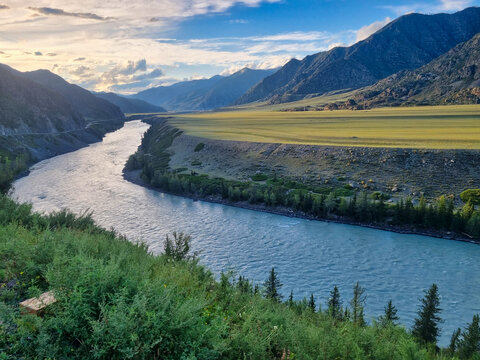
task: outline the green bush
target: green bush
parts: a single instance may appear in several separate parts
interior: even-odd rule
[[[466,203],[470,200],[473,205],[480,205],[480,189],[470,189],[463,191],[460,195],[461,200],[465,203]]]
[[[205,146],[206,145],[202,142],[200,144],[199,142],[196,146],[195,145],[194,152],[200,152]]]
[[[264,181],[268,179],[268,176],[262,173],[258,173],[251,176],[251,179],[254,181]]]
[[[164,244],[170,248],[172,256],[153,256],[143,244],[133,244],[111,232],[98,228],[85,217],[81,220],[67,213],[46,217],[32,213],[29,206],[19,205],[3,197],[1,206],[11,211],[0,213],[0,359],[281,359],[315,359],[321,354],[323,358],[373,359],[436,358],[434,351],[429,354],[419,346],[408,332],[399,326],[357,326],[349,321],[334,321],[326,312],[312,312],[304,302],[279,303],[263,298],[248,280],[241,278],[237,282],[225,274],[218,283],[211,273],[187,256],[189,238],[178,234]],[[48,307],[43,317],[20,315],[18,302],[47,290],[54,292],[57,302]]]

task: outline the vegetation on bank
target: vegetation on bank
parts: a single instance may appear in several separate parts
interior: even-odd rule
[[[281,281],[273,268],[263,284],[253,284],[242,276],[237,279],[224,273],[218,281],[189,254],[189,237],[178,233],[166,238],[164,255],[154,256],[141,244],[133,244],[111,232],[96,227],[89,216],[76,217],[66,212],[45,216],[32,213],[30,205],[20,205],[1,195],[0,200],[0,359],[39,358],[76,359],[332,359],[421,359],[476,358],[480,344],[478,317],[474,317],[466,329],[455,332],[449,349],[438,349],[435,345],[438,332],[438,294],[435,285],[428,291],[420,306],[414,329],[410,332],[399,326],[394,305],[390,301],[380,318],[367,325],[363,315],[365,302],[364,289],[355,283],[353,299],[344,303],[338,290],[334,287],[323,311],[313,298],[295,302],[292,295],[284,302],[280,294]],[[48,307],[42,316],[21,314],[18,303],[46,291],[53,291],[57,302]]]
[[[452,198],[443,196],[428,203],[423,197],[416,205],[410,198],[402,199],[396,203],[387,203],[388,196],[378,192],[369,193],[365,192],[357,193],[347,185],[340,188],[317,187],[261,174],[253,175],[251,181],[230,180],[222,178],[214,178],[204,174],[199,174],[194,171],[186,172],[187,168],[169,169],[170,156],[168,149],[180,131],[163,123],[151,127],[145,134],[140,147],[136,154],[132,155],[126,165],[127,170],[140,169],[143,180],[154,187],[167,192],[185,196],[216,199],[236,203],[244,203],[275,208],[286,208],[317,219],[345,220],[352,222],[382,226],[391,226],[412,231],[455,232],[471,238],[480,238],[480,211],[476,209],[478,190],[465,191],[461,197],[466,201],[462,209],[456,209]]]
[[[10,188],[12,182],[17,175],[27,169],[29,163],[32,161],[30,153],[26,152],[16,155],[9,153],[2,156],[0,154],[0,193],[6,193]]]

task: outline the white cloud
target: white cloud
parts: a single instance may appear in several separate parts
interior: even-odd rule
[[[461,10],[471,5],[473,1],[467,0],[441,0],[440,10],[450,11],[454,11]]]
[[[449,12],[458,11],[466,8],[475,4],[478,1],[472,0],[437,0],[429,3],[425,2],[415,2],[410,4],[398,5],[392,5],[384,6],[382,7],[392,11],[395,15],[399,16],[415,12],[430,14],[441,12]]]
[[[276,68],[283,65],[293,57],[299,58],[340,45],[352,44],[360,32],[346,31],[333,34],[320,31],[301,32],[301,31],[243,38],[227,38],[179,40],[174,38],[175,29],[182,20],[197,15],[226,12],[232,5],[257,6],[263,3],[279,2],[284,0],[85,0],[81,2],[70,0],[31,0],[31,4],[25,4],[25,0],[8,0],[8,9],[0,10],[0,50],[0,61],[24,71],[45,68],[51,69],[68,80],[96,91],[116,90],[125,93],[144,88],[172,82],[172,76],[181,79],[197,73],[201,76],[210,76],[213,71],[229,73],[237,71],[246,66],[259,69]],[[188,68],[185,74],[175,68]],[[243,23],[243,19],[236,19],[234,23]],[[34,56],[40,53],[49,56]]]
[[[376,32],[392,21],[393,20],[389,17],[388,17],[383,20],[372,23],[361,28],[356,32],[356,42],[361,41],[368,38],[368,37]]]

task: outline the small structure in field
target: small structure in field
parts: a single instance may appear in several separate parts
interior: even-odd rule
[[[20,303],[19,305],[23,313],[38,315],[48,306],[56,302],[55,298],[52,291],[42,293],[39,297],[28,299]]]

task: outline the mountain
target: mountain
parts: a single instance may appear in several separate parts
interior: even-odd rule
[[[75,110],[84,116],[86,120],[103,121],[117,121],[122,122],[125,120],[124,115],[118,107],[111,103],[95,96],[90,92],[76,85],[69,83],[59,76],[47,70],[37,70],[37,71],[21,73],[23,77],[39,84],[59,94],[70,103]]]
[[[271,75],[276,70],[254,70],[245,68],[227,77],[217,75],[209,79],[196,80],[177,83],[170,86],[157,87],[143,91],[133,96],[135,98],[140,99],[165,108],[171,111],[197,111],[210,110],[230,105],[232,104],[249,89],[267,76]]]
[[[156,106],[145,101],[138,99],[128,98],[112,93],[101,92],[99,93],[92,93],[97,97],[105,100],[119,107],[122,112],[126,114],[141,113],[157,113],[166,112],[166,110],[160,106]]]
[[[424,65],[453,48],[459,43],[467,41],[480,31],[480,8],[472,7],[453,14],[441,14],[431,15],[411,14],[403,16],[390,23],[368,38],[349,47],[338,47],[326,52],[322,52],[309,56],[302,60],[293,59],[277,72],[261,81],[238,100],[237,104],[268,100],[272,103],[277,103],[297,100],[337,90],[355,89],[371,85],[384,78],[403,70],[412,70]]]
[[[23,74],[4,65],[0,65],[0,135],[34,133],[52,133],[77,129],[86,127],[86,122],[80,113],[77,112],[65,98],[37,83],[24,77]]]
[[[470,40],[457,46],[453,49],[424,66],[414,71],[403,71],[391,76],[360,92],[355,98],[356,103],[360,103],[370,107],[423,104],[470,103],[480,103],[480,32]]]
[[[33,160],[39,160],[80,148],[90,143],[101,140],[105,133],[120,128],[125,120],[124,116],[118,107],[94,96],[89,92],[75,85],[70,84],[58,76],[44,70],[26,73],[22,73],[7,66],[0,64],[0,160],[5,157],[12,159],[20,156],[30,158],[29,162]]]

